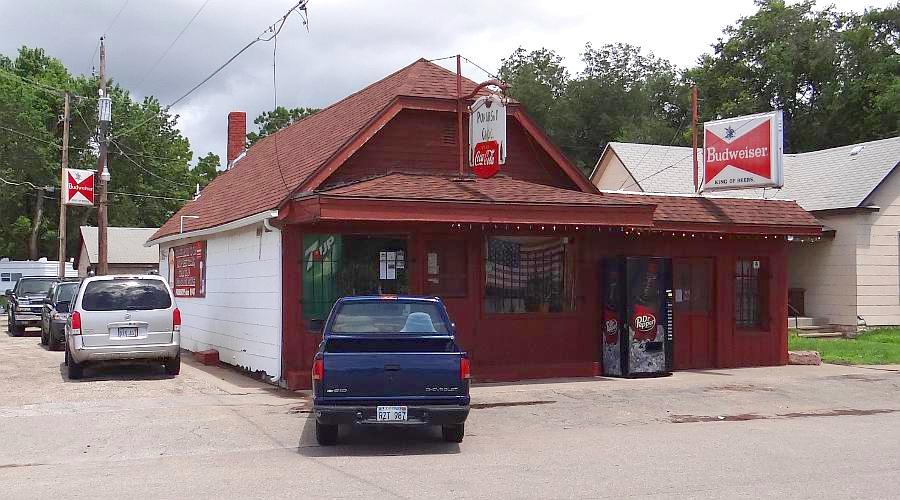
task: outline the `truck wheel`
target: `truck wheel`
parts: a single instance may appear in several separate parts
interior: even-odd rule
[[[81,379],[83,376],[83,364],[75,362],[72,358],[69,352],[68,347],[66,347],[65,354],[65,363],[67,366],[68,375],[69,379],[74,380]]]
[[[465,425],[464,424],[446,425],[442,426],[442,434],[444,441],[449,442],[456,443],[460,443],[463,441]]]
[[[337,444],[339,425],[330,425],[322,424],[316,421],[316,438],[319,445],[324,446],[329,446]]]
[[[41,345],[47,345],[48,343],[48,336],[42,324],[41,331]]]
[[[168,359],[163,362],[163,365],[166,373],[173,376],[178,375],[180,372],[181,361],[180,352],[175,358]]]
[[[20,336],[24,334],[25,328],[24,326],[20,326],[16,324],[15,317],[11,315],[9,318],[9,331],[12,336],[16,337]]]

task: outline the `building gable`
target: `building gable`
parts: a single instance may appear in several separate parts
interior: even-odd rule
[[[320,189],[379,175],[397,172],[451,176],[458,174],[458,162],[456,138],[456,113],[417,109],[404,109],[395,116],[320,185]],[[568,189],[579,190],[578,186],[556,165],[547,153],[536,144],[534,140],[511,113],[508,117],[508,160],[501,170],[504,175],[521,180]],[[468,135],[467,126],[464,122],[463,137]],[[465,173],[472,172],[465,161]]]
[[[632,174],[612,148],[607,145],[591,176],[591,182],[601,190],[617,190],[642,192],[643,190]]]

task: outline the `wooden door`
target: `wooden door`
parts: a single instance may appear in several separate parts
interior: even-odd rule
[[[697,369],[712,368],[714,364],[714,322],[715,300],[713,281],[713,258],[675,258],[673,263],[674,307],[674,326],[673,335],[674,369]]]

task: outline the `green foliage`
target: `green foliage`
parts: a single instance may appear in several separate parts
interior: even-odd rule
[[[259,132],[251,132],[247,134],[246,146],[249,147],[262,138],[267,136],[319,111],[319,108],[308,108],[300,107],[289,109],[282,106],[278,106],[272,111],[264,112],[257,117],[253,122],[259,127]]]
[[[875,329],[863,333],[855,339],[839,338],[823,338],[819,339],[799,337],[793,329],[789,334],[788,345],[789,350],[809,350],[818,351],[824,361],[828,362],[846,364],[891,364],[900,363],[900,329]]]
[[[219,174],[220,160],[219,156],[211,152],[209,152],[206,156],[199,158],[197,165],[193,168],[192,172],[200,187],[203,188]]]
[[[71,104],[69,167],[96,170],[98,153],[96,109],[97,77],[71,76],[60,61],[47,55],[42,49],[22,47],[14,60],[0,54],[0,125],[36,139],[32,139],[5,131],[0,135],[0,177],[11,182],[53,187],[54,191],[44,193],[42,218],[34,219],[38,191],[26,184],[15,186],[2,184],[0,191],[0,254],[17,260],[34,255],[56,258],[60,174],[63,98],[55,88],[74,93]],[[131,193],[109,195],[109,222],[111,226],[158,227],[194,194],[195,184],[208,182],[209,173],[204,171],[202,177],[188,169],[192,154],[188,142],[175,127],[177,118],[164,111],[157,100],[151,97],[136,102],[116,81],[110,81],[107,88],[113,104],[113,120],[110,127],[109,164],[111,193]],[[90,207],[71,207],[67,209],[67,255],[71,258],[78,251],[79,225],[96,225],[96,210]],[[31,249],[29,239],[34,228],[38,235],[35,247]],[[138,197],[132,194],[150,195],[162,198]]]

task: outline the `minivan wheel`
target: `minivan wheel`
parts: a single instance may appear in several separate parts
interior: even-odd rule
[[[315,426],[316,438],[319,445],[324,446],[331,446],[337,444],[339,425],[334,425],[322,424],[316,421]]]
[[[20,326],[16,324],[15,318],[12,314],[9,317],[9,324],[8,328],[11,335],[15,337],[22,336],[20,335],[24,334],[25,328],[24,326]]]
[[[83,371],[84,369],[83,364],[75,362],[71,356],[68,347],[66,347],[65,352],[65,363],[67,366],[69,379],[75,380],[83,378]]]
[[[442,434],[444,441],[449,442],[456,443],[460,443],[463,441],[465,425],[464,424],[446,425],[442,426]]]
[[[41,345],[47,345],[48,343],[48,337],[42,325],[41,332]]]
[[[168,375],[177,375],[180,373],[181,359],[180,352],[173,358],[167,359],[163,362],[163,366],[165,371]]]

